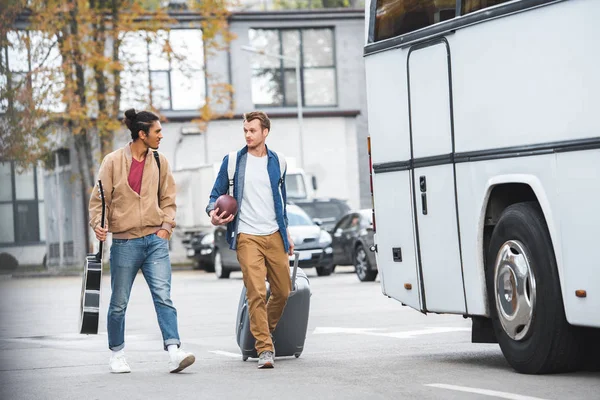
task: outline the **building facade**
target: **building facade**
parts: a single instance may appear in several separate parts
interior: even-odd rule
[[[317,10],[261,11],[237,11],[230,16],[229,28],[236,38],[222,49],[205,54],[198,16],[183,10],[173,14],[181,23],[181,27],[164,34],[188,55],[185,65],[164,57],[141,37],[133,34],[122,45],[122,58],[130,63],[122,75],[123,91],[121,108],[148,109],[148,100],[165,118],[160,151],[166,154],[173,170],[217,163],[229,152],[243,147],[242,114],[259,108],[268,113],[272,121],[272,129],[266,145],[280,152],[318,180],[317,197],[345,198],[353,208],[370,207],[367,146],[367,124],[364,71],[362,52],[364,40],[364,11],[359,9],[322,9]],[[33,172],[33,181],[38,188],[27,200],[22,199],[21,181],[26,178],[14,173],[10,162],[0,164],[0,184],[11,181],[11,197],[3,191],[0,200],[0,212],[8,213],[10,203],[16,226],[35,226],[33,213],[25,219],[17,212],[26,200],[29,208],[37,204],[37,234],[35,244],[20,241],[18,228],[14,228],[14,237],[0,237],[0,251],[14,255],[21,265],[45,263],[60,268],[82,265],[86,253],[83,210],[81,183],[75,174],[77,157],[64,158],[59,168],[48,172],[39,169]],[[216,111],[230,110],[230,115],[212,121],[200,128],[194,121],[207,100]],[[184,262],[185,256],[181,245],[182,233],[176,231],[172,243],[173,262]],[[114,149],[123,146],[131,139],[124,129],[114,138]],[[216,91],[225,86],[232,87],[232,97],[217,101]],[[302,108],[302,124],[298,118],[298,86],[301,90]],[[300,86],[296,81],[296,57],[300,58]],[[73,146],[63,141],[61,148],[72,151]],[[139,81],[151,81],[152,91]]]

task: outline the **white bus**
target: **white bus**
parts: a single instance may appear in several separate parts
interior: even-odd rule
[[[509,364],[521,373],[548,373],[577,369],[588,351],[600,341],[600,123],[600,0],[368,0],[366,7],[366,35],[365,56],[373,200],[377,261],[383,293],[421,312],[459,314],[473,319],[472,342],[498,342]]]

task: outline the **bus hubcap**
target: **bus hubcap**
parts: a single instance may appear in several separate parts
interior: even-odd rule
[[[494,283],[497,312],[504,331],[511,338],[518,341],[523,340],[530,330],[536,298],[536,288],[535,279],[530,266],[529,258],[522,243],[510,240],[503,244],[498,253],[494,271]]]

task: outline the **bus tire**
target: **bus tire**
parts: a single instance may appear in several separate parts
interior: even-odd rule
[[[528,374],[556,373],[574,370],[578,367],[580,356],[580,343],[577,328],[568,324],[565,315],[558,272],[552,243],[543,213],[536,202],[525,202],[511,205],[505,209],[493,231],[487,256],[486,277],[490,313],[496,337],[503,353],[509,364],[518,372]]]

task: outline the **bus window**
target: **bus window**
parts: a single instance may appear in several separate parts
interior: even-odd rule
[[[512,0],[463,0],[463,14],[467,14],[476,11],[503,3],[505,3]]]
[[[377,2],[375,29],[375,42],[411,32],[445,20],[455,18],[456,0],[373,0]]]

